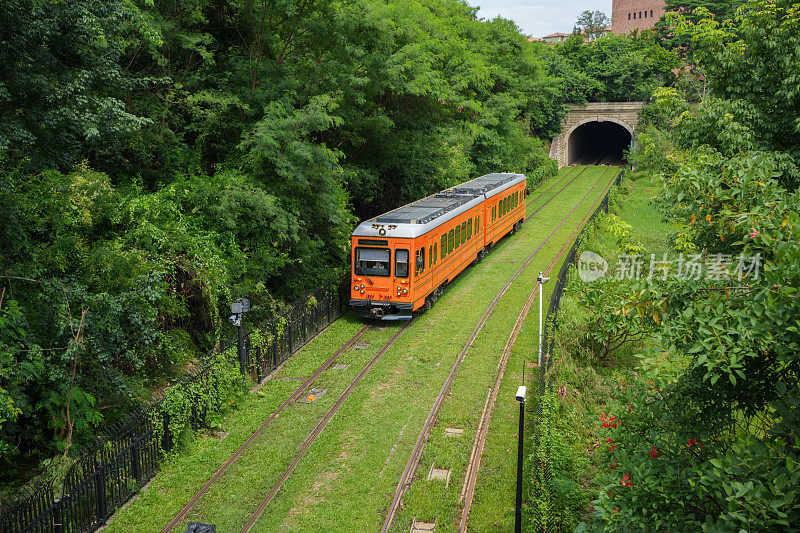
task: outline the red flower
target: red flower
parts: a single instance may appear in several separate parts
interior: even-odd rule
[[[617,428],[619,422],[616,416],[608,417],[604,415],[600,415],[599,420],[601,421],[604,428]]]
[[[697,444],[697,440],[695,439],[689,438],[688,441],[688,447],[691,447]]]
[[[751,231],[748,238],[753,239],[759,236],[760,234],[755,228],[751,228]]]
[[[614,513],[618,513],[619,511],[618,509],[614,509],[613,512]]]
[[[629,474],[624,474],[626,475],[622,478],[621,479],[621,485],[623,486],[632,487],[632,483],[629,480]]]
[[[651,450],[650,453],[651,458],[655,459],[656,457],[657,459],[657,449],[655,445],[654,445]]]

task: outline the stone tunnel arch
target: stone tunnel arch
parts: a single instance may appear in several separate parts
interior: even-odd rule
[[[560,168],[570,164],[574,164],[577,157],[576,150],[581,148],[579,143],[584,142],[584,148],[592,146],[586,143],[591,135],[597,135],[600,143],[604,142],[604,136],[617,141],[609,147],[619,155],[618,146],[623,143],[625,147],[635,145],[640,112],[645,102],[591,102],[583,105],[573,104],[566,104],[567,113],[562,124],[561,132],[552,140],[550,151],[550,157],[556,160]],[[572,151],[570,156],[570,143]]]
[[[633,128],[622,121],[612,117],[606,117],[602,120],[592,119],[586,119],[572,126],[566,135],[566,165],[584,164],[599,160],[604,160],[615,165],[623,161],[624,151],[630,147],[633,137]]]

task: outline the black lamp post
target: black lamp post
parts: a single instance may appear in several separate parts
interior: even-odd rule
[[[517,391],[516,398],[519,403],[519,421],[518,444],[517,484],[516,491],[515,524],[515,533],[521,533],[521,512],[522,490],[523,464],[523,441],[524,419],[524,409],[527,386],[520,386]]]
[[[243,386],[246,387],[247,383],[247,357],[245,349],[242,329],[241,325],[242,315],[250,310],[250,303],[248,299],[241,298],[234,301],[231,305],[231,315],[228,320],[237,328],[237,347],[240,369],[243,379]]]

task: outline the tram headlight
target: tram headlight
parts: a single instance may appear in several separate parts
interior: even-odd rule
[[[360,293],[363,294],[365,293],[365,290],[363,289],[361,289]]]
[[[359,291],[360,289],[361,288],[357,285],[354,286],[354,291]]]
[[[365,285],[363,283],[360,285],[361,289],[364,289]]]
[[[408,290],[406,289],[404,289],[402,290],[403,294],[407,294]]]

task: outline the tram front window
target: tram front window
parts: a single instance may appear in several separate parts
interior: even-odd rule
[[[389,249],[363,248],[357,248],[356,252],[355,275],[362,275],[384,277],[388,277],[390,273],[391,262]]]

